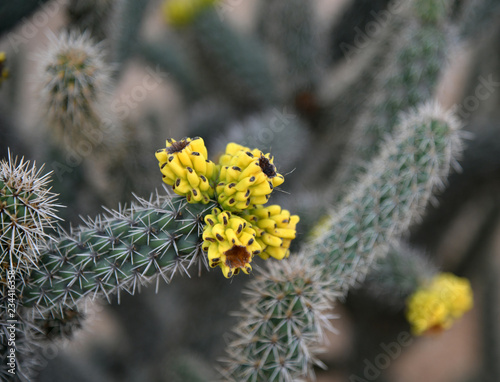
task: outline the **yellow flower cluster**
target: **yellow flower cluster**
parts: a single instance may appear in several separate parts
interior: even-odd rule
[[[208,203],[214,195],[214,189],[210,183],[216,174],[216,168],[215,164],[207,159],[207,151],[202,138],[187,138],[177,142],[173,139],[168,139],[166,143],[166,148],[155,151],[163,177],[164,182],[172,186],[174,191],[179,195],[187,197],[188,202],[193,203]]]
[[[189,203],[201,203],[216,202],[217,206],[204,218],[205,224],[202,248],[208,255],[210,267],[220,266],[225,277],[231,277],[241,270],[247,274],[252,268],[250,264],[254,255],[259,255],[264,259],[271,257],[280,260],[289,256],[289,247],[296,234],[296,226],[300,218],[277,205],[265,206],[273,189],[284,182],[284,177],[278,173],[269,153],[265,154],[257,149],[252,149],[233,143],[228,144],[224,153],[216,164],[207,159],[207,151],[202,138],[185,138],[179,141],[172,139],[167,140],[166,147],[156,152],[164,182],[172,186],[174,192],[187,198]]]
[[[202,11],[217,2],[217,0],[166,0],[163,4],[162,10],[164,18],[168,24],[178,27],[187,25]]]
[[[296,226],[300,218],[296,215],[290,215],[290,212],[282,209],[279,205],[272,205],[267,207],[261,206],[248,210],[248,214],[243,215],[252,225],[257,232],[257,241],[263,249],[259,255],[264,259],[271,257],[280,260],[289,256],[289,249],[291,242],[296,237]]]
[[[273,189],[284,182],[284,177],[277,173],[270,154],[264,154],[258,149],[250,150],[249,148],[233,143],[227,145],[226,152],[220,159],[221,170],[217,187],[218,201],[224,209],[235,211],[241,211],[253,205],[261,205],[267,202]]]
[[[7,77],[8,79],[9,72],[7,68],[5,66],[6,56],[5,52],[1,51],[0,52],[0,86]]]
[[[473,306],[473,296],[469,281],[466,279],[458,277],[450,273],[443,273],[438,275],[427,285],[418,290],[407,299],[407,318],[415,335],[438,332],[449,328],[455,320],[459,318]]]
[[[204,220],[207,225],[204,230],[203,237],[203,250],[208,253],[209,263],[211,267],[220,266],[225,277],[229,278],[233,275],[238,274],[240,269],[245,273],[249,273],[252,269],[250,263],[254,255],[261,253],[261,247],[256,239],[256,232],[249,223],[239,216],[233,215],[228,211],[223,211],[217,208],[213,208],[212,214],[207,215]]]

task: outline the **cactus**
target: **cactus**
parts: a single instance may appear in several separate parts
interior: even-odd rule
[[[53,130],[53,135],[61,146],[78,152],[88,150],[88,144],[92,148],[103,147],[109,142],[110,136],[109,132],[111,116],[105,107],[106,97],[109,91],[111,70],[109,65],[104,60],[104,51],[102,46],[93,42],[88,34],[79,34],[75,32],[64,32],[51,41],[51,45],[39,58],[41,85],[40,89],[41,109],[45,115],[46,125]]]
[[[353,134],[346,150],[347,155],[337,177],[336,183],[341,187],[360,174],[363,170],[362,166],[372,158],[380,149],[380,145],[385,135],[390,134],[396,125],[401,111],[408,110],[433,97],[442,69],[445,65],[449,46],[450,33],[446,28],[446,10],[445,6],[449,0],[436,2],[416,1],[411,3],[413,12],[417,17],[402,16],[409,25],[398,40],[398,45],[395,49],[396,55],[395,59],[386,66],[377,78],[378,91],[373,94],[365,111],[355,125]],[[433,10],[432,16],[425,10],[429,7],[433,7],[433,3],[444,5]]]
[[[61,232],[59,236],[41,255],[39,269],[33,271],[30,287],[25,290],[23,305],[34,309],[44,316],[54,315],[56,311],[62,313],[65,308],[74,308],[78,300],[83,296],[104,296],[109,300],[112,294],[116,293],[119,299],[122,292],[126,291],[133,294],[147,281],[154,280],[158,282],[162,279],[168,282],[178,272],[186,272],[194,263],[200,266],[205,262],[201,249],[199,238],[201,234],[202,217],[212,206],[194,204],[188,206],[184,198],[157,195],[155,199],[149,200],[139,199],[128,208],[122,208],[117,211],[109,211],[109,215],[87,220],[85,225],[69,233]]]
[[[250,301],[244,301],[240,321],[234,330],[239,336],[229,344],[224,379],[231,381],[251,381],[255,380],[288,381],[312,375],[315,354],[322,341],[320,326],[326,319],[326,308],[321,304],[315,305],[302,298],[304,292],[299,286],[307,280],[316,280],[317,296],[340,297],[364,279],[375,259],[385,256],[391,243],[408,228],[411,223],[419,219],[434,190],[440,188],[461,151],[461,141],[458,122],[435,105],[424,105],[412,113],[401,118],[401,122],[392,138],[385,142],[380,154],[369,166],[364,177],[353,188],[345,198],[341,208],[331,213],[329,221],[323,224],[320,234],[296,256],[297,264],[307,263],[305,268],[314,273],[302,278],[295,276],[291,284],[289,278],[276,276],[290,273],[285,266],[274,264],[278,269],[270,269],[249,286]],[[309,334],[311,338],[301,341],[302,337]],[[281,292],[269,295],[269,290]]]
[[[414,336],[447,328],[473,305],[469,282],[443,273],[414,250],[399,245],[412,226],[418,224],[435,192],[441,190],[462,149],[460,123],[435,102],[437,86],[447,65],[448,56],[460,38],[479,37],[478,26],[468,31],[467,10],[474,10],[473,23],[490,29],[486,9],[496,10],[491,0],[453,2],[449,0],[355,1],[348,5],[348,21],[320,11],[339,2],[188,0],[143,1],[139,0],[68,1],[64,5],[67,19],[57,38],[46,31],[49,13],[41,12],[24,20],[17,32],[6,35],[0,56],[0,85],[9,69],[13,77],[0,90],[0,97],[6,105],[1,114],[4,151],[14,135],[38,163],[51,163],[58,177],[54,187],[68,207],[61,213],[47,176],[24,160],[8,159],[0,163],[0,381],[32,381],[41,367],[43,348],[67,342],[90,320],[90,300],[124,304],[118,310],[144,308],[144,322],[157,312],[178,325],[174,341],[160,341],[148,349],[164,379],[195,381],[214,377],[206,366],[218,368],[224,381],[280,381],[313,380],[325,342],[325,332],[332,329],[332,306],[367,279],[372,291],[379,292],[373,303],[397,307],[393,320],[401,322],[403,307]],[[36,97],[24,97],[23,76],[33,74],[31,66],[21,64],[35,44],[26,43],[36,35],[49,36],[50,46],[38,56]],[[6,31],[37,7],[26,0],[1,6],[12,19],[0,28]],[[150,303],[150,297],[126,298],[152,283],[167,288],[168,301]],[[222,318],[229,302],[242,305],[228,345],[222,332],[234,323]],[[257,10],[244,14],[252,24],[243,32],[232,23],[245,10]],[[327,63],[327,45],[343,52],[345,59]],[[196,273],[204,278],[166,287],[162,285]],[[45,130],[39,135],[40,124],[28,110],[40,109]],[[153,316],[144,334],[158,339]],[[484,86],[492,94],[498,83],[492,75]],[[164,146],[156,146],[159,137],[191,136],[183,139],[168,139]],[[124,361],[122,375],[128,375],[134,362]],[[156,82],[150,68],[161,69],[162,80]],[[117,379],[102,366],[102,380]],[[219,312],[206,323],[206,307]],[[484,101],[486,92],[476,91],[474,102]],[[49,134],[48,146],[33,137]],[[214,361],[226,348],[226,357],[219,366]],[[363,337],[366,333],[355,343],[380,343]],[[150,192],[163,181],[166,191]],[[91,215],[74,225],[77,215]],[[239,299],[237,295],[244,281],[247,287]],[[126,336],[131,334],[134,326],[127,322]],[[128,320],[128,315],[116,314],[117,320]],[[144,375],[154,380],[154,372],[147,370]],[[356,54],[343,48],[352,43]],[[332,43],[322,37],[336,34]],[[101,213],[96,201],[107,205]],[[132,190],[136,200],[127,205]],[[15,352],[14,364],[7,356]],[[147,62],[148,70],[137,70]],[[75,379],[69,370],[66,379]]]
[[[3,272],[11,269],[23,279],[28,275],[32,269],[37,267],[40,250],[49,237],[44,230],[51,227],[57,218],[56,211],[57,205],[55,201],[56,195],[51,192],[48,185],[50,181],[49,174],[42,175],[43,167],[37,170],[35,166],[30,166],[30,162],[23,159],[12,158],[9,153],[9,159],[0,161],[0,251],[0,260],[2,273],[1,277],[2,295],[5,296],[6,281]]]

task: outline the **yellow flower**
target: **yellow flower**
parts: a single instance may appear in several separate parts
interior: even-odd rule
[[[166,143],[166,148],[155,151],[163,177],[163,181],[173,187],[174,192],[182,196],[186,196],[189,203],[208,203],[210,198],[214,197],[214,189],[211,184],[217,173],[216,165],[207,159],[207,151],[202,138],[197,137],[195,138],[186,138],[179,141],[172,139],[168,139]]]
[[[7,68],[5,66],[6,56],[5,52],[1,51],[0,52],[0,86],[5,79],[8,78],[9,72]]]
[[[296,226],[300,219],[298,215],[290,215],[290,211],[282,209],[279,205],[272,205],[267,207],[261,206],[248,210],[248,214],[243,215],[250,222],[257,233],[257,242],[262,246],[262,251],[259,255],[264,259],[271,257],[280,260],[290,255],[289,249],[291,242],[296,236]]]
[[[467,279],[458,277],[450,273],[442,273],[434,280],[433,285],[435,289],[441,290],[441,298],[447,301],[448,311],[453,318],[457,318],[462,317],[463,313],[471,309],[473,305],[473,298],[470,283]]]
[[[276,171],[276,167],[273,163],[273,158],[269,154],[263,154],[260,150],[256,149],[252,150],[234,143],[229,143],[226,148],[226,153],[221,156],[219,163],[221,167],[218,182],[216,189],[219,204],[225,209],[230,211],[239,212],[244,210],[254,205],[262,205],[267,202],[273,189],[284,182],[284,177]]]
[[[407,311],[406,315],[414,334],[419,335],[429,333],[439,332],[450,327],[456,319],[460,318],[463,314],[472,308],[473,304],[473,296],[469,281],[466,279],[458,277],[450,273],[443,273],[438,275],[427,285],[419,289],[407,299]]]
[[[170,24],[178,27],[186,25],[192,22],[195,17],[203,10],[214,4],[218,0],[166,0],[163,4],[162,9],[165,20]]]
[[[239,273],[240,270],[247,274],[253,269],[250,264],[254,255],[260,253],[261,248],[255,237],[256,232],[247,221],[240,217],[232,214],[228,211],[222,211],[218,208],[214,208],[211,214],[207,215],[204,219],[207,225],[204,228],[202,249],[207,252],[210,266],[213,267],[220,266],[225,277],[228,278]]]

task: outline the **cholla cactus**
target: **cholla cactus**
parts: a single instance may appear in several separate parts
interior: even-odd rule
[[[68,210],[74,215],[91,213],[77,210],[97,196],[111,201],[118,187],[126,198],[129,190],[149,194],[151,181],[163,179],[176,195],[154,195],[85,220],[80,226],[50,229],[56,217],[55,197],[47,186],[48,178],[23,161],[0,162],[0,380],[11,380],[7,355],[12,353],[11,336],[16,335],[16,380],[30,380],[43,344],[68,338],[86,322],[88,300],[121,300],[122,293],[136,294],[146,284],[176,281],[176,276],[215,267],[219,291],[206,286],[206,293],[222,305],[234,299],[235,274],[249,281],[221,375],[228,381],[291,381],[314,379],[313,366],[324,366],[318,359],[332,315],[331,305],[364,280],[371,269],[378,266],[381,273],[372,278],[379,290],[399,290],[390,302],[407,303],[407,316],[415,335],[443,330],[473,305],[469,283],[450,275],[440,275],[419,257],[408,260],[399,254],[398,240],[422,215],[435,190],[439,190],[461,150],[461,135],[456,120],[432,103],[457,28],[450,27],[466,10],[477,9],[479,18],[492,5],[492,0],[457,2],[450,16],[452,0],[411,0],[407,2],[378,2],[388,7],[375,16],[370,0],[352,1],[350,16],[375,17],[374,23],[348,28],[355,45],[355,62],[326,62],[327,46],[351,54],[325,38],[333,20],[316,12],[317,1],[271,0],[258,3],[257,28],[240,31],[224,18],[243,2],[208,0],[171,0],[160,3],[146,0],[67,0],[68,32],[63,32],[40,57],[38,102],[61,150],[37,149],[38,155],[58,156],[54,166],[62,166],[79,185],[57,184],[79,192]],[[176,365],[173,357],[161,367],[171,368],[168,379],[204,380],[210,374],[200,370],[185,374],[198,360],[187,357]],[[183,93],[182,104],[168,111],[168,120],[148,92],[170,90],[171,79]],[[0,24],[2,32],[36,8],[6,1]],[[161,171],[154,175],[153,147],[136,151],[166,133],[204,136],[200,138],[169,139],[155,154]],[[135,127],[122,139],[108,133],[116,126],[109,112],[135,108],[134,113],[123,113],[123,125]],[[13,103],[0,111],[0,126],[16,126],[16,111],[26,111]],[[320,225],[295,254],[292,244],[306,223]],[[223,126],[230,142],[219,156],[208,156]],[[119,82],[137,72],[142,57],[151,65],[131,88]],[[25,55],[8,56],[15,81],[30,67],[17,64]],[[287,202],[287,192],[278,193],[286,173],[300,174],[284,184],[291,191],[300,209]],[[32,44],[16,44],[16,32],[4,34],[15,51],[28,50]],[[15,130],[2,129],[0,143],[16,143]],[[201,304],[192,304],[185,322],[206,317],[197,310]],[[217,330],[228,327],[217,320],[209,323],[212,337],[223,338]],[[0,85],[5,76],[5,54],[0,53]],[[54,9],[35,14],[37,30],[44,31],[38,22]],[[2,98],[18,94],[12,80]],[[159,31],[154,21],[162,16],[167,25]],[[233,137],[235,121],[242,121],[238,137]],[[205,352],[213,365],[215,345]],[[107,103],[108,90],[115,90],[113,102]],[[15,317],[15,330],[4,324]],[[297,211],[307,215],[299,226]],[[181,314],[176,305],[168,303],[169,310]],[[177,342],[175,354],[186,354]],[[331,201],[337,202],[334,211],[326,208]],[[103,42],[110,24],[112,37]],[[109,156],[117,148],[121,159]],[[116,70],[106,62],[112,55]]]
[[[8,269],[14,271],[22,277],[29,275],[30,270],[37,267],[40,249],[44,246],[48,236],[45,230],[51,226],[57,218],[56,210],[58,206],[55,201],[56,195],[50,191],[48,185],[50,181],[49,174],[42,175],[43,167],[37,170],[35,166],[31,166],[29,161],[13,159],[9,154],[9,159],[0,161],[0,260],[2,273],[1,278],[2,288],[6,285],[4,272]]]
[[[105,143],[110,131],[110,115],[105,109],[110,83],[111,70],[109,65],[105,62],[103,46],[93,42],[88,33],[81,34],[74,32],[63,32],[56,38],[52,39],[51,44],[39,57],[41,110],[45,113],[45,120],[48,127],[53,130],[54,135],[63,147],[75,149],[81,144],[91,143],[93,147],[98,147]]]
[[[277,0],[260,3],[259,18],[259,33],[265,42],[269,43],[283,56],[286,67],[286,75],[283,82],[288,82],[282,86],[289,88],[289,92],[296,97],[301,92],[313,90],[317,83],[322,65],[320,58],[319,41],[319,29],[314,20],[314,3],[298,0]]]
[[[158,196],[150,201],[140,199],[129,208],[112,211],[106,216],[100,216],[68,234],[63,231],[41,254],[39,269],[33,271],[31,285],[26,289],[24,305],[32,307],[45,317],[52,316],[57,313],[63,315],[66,308],[74,308],[79,299],[85,296],[105,296],[108,300],[112,294],[121,294],[124,290],[133,294],[149,281],[162,279],[168,282],[177,272],[185,272],[194,264],[202,264],[206,261],[202,257],[200,238],[202,231],[202,216],[210,210],[210,205],[188,204],[183,197]]]
[[[295,238],[299,216],[291,216],[289,212],[276,205],[264,207],[275,187],[283,183],[284,177],[277,173],[271,154],[264,154],[258,149],[251,149],[235,143],[227,143],[226,152],[220,156],[217,166],[207,158],[207,151],[201,138],[185,138],[179,141],[167,139],[167,148],[158,150],[156,154],[164,181],[171,186],[177,194],[185,196],[190,203],[209,203],[211,196],[218,204],[219,208],[214,208],[211,214],[205,217],[206,224],[203,235],[203,249],[207,254],[211,267],[220,266],[226,279],[238,274],[240,270],[248,274],[252,268],[250,264],[254,255],[258,254],[265,259],[272,257],[280,260],[288,256],[291,240]]]
[[[310,257],[293,256],[288,261],[271,263],[250,282],[246,291],[247,298],[243,302],[243,311],[238,313],[240,320],[233,330],[235,339],[228,345],[224,366],[221,371],[224,381],[294,381],[308,376],[313,377],[312,364],[323,365],[315,356],[321,348],[325,329],[331,329],[329,321],[333,316],[331,312],[331,302],[339,295],[332,289],[328,279],[322,277],[321,268],[313,264]]]
[[[354,127],[354,132],[348,145],[346,158],[337,178],[337,186],[346,190],[345,185],[349,185],[364,169],[365,163],[369,162],[379,152],[384,136],[391,133],[396,128],[400,112],[416,107],[420,104],[434,97],[439,78],[446,63],[449,52],[449,40],[454,36],[447,28],[446,11],[451,0],[428,1],[424,0],[420,0],[409,3],[411,12],[402,14],[400,22],[408,24],[407,29],[403,31],[398,39],[395,49],[395,56],[379,74],[376,79],[377,91],[372,93],[367,106]],[[432,7],[432,15],[426,11]]]
[[[393,137],[385,142],[380,155],[369,166],[364,177],[345,198],[340,210],[331,213],[320,234],[296,256],[298,263],[302,263],[314,270],[318,288],[330,290],[331,296],[343,296],[352,287],[364,279],[374,260],[386,255],[391,243],[415,221],[419,219],[434,190],[442,186],[444,181],[461,150],[459,125],[453,117],[445,113],[436,105],[425,105],[403,118]],[[314,354],[319,351],[318,345],[322,342],[321,331],[317,329],[325,319],[324,307],[314,307],[302,300],[303,290],[289,285],[288,281],[275,277],[277,270],[261,275],[263,281],[251,284],[248,293],[252,297],[248,303],[244,302],[240,322],[235,330],[238,336],[229,346],[224,379],[232,381],[268,380],[273,381],[291,381],[313,374],[311,367],[315,361]],[[299,341],[305,332],[314,334],[306,342]],[[263,283],[273,283],[265,292],[260,288]],[[282,290],[282,294],[268,295],[269,290]],[[309,312],[315,312],[306,320],[301,318]]]

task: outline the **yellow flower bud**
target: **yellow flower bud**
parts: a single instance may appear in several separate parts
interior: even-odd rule
[[[164,18],[166,22],[174,26],[179,27],[190,24],[200,12],[214,4],[218,0],[166,0],[163,4],[162,9]]]
[[[267,202],[273,189],[284,182],[284,177],[276,171],[276,167],[273,163],[273,158],[268,154],[264,154],[258,149],[251,150],[245,147],[234,143],[227,144],[226,153],[222,155],[219,161],[220,167],[219,181],[216,187],[217,195],[219,204],[226,210],[237,212],[242,211],[254,205],[261,205]]]
[[[202,138],[197,137],[195,138],[186,138],[179,141],[172,139],[168,139],[166,143],[166,148],[157,150],[155,155],[159,163],[160,168],[163,175],[163,181],[172,186],[174,192],[182,196],[186,196],[189,203],[208,203],[210,199],[214,197],[213,181],[217,174],[217,169],[215,164],[207,159],[207,151]]]
[[[254,255],[260,253],[261,248],[255,237],[256,233],[249,222],[244,219],[229,212],[214,208],[211,214],[205,216],[206,225],[204,228],[202,249],[207,253],[210,266],[213,267],[219,266],[227,279],[237,274],[241,270],[248,275],[252,268],[250,264]]]
[[[288,257],[290,253],[289,249],[291,242],[296,236],[296,226],[300,219],[298,215],[290,215],[289,211],[283,209],[278,205],[265,206],[258,206],[255,208],[249,209],[243,217],[250,222],[257,233],[257,242],[262,246],[262,251],[259,255],[264,259],[271,257],[275,258],[279,260]]]
[[[450,273],[443,273],[438,275],[427,285],[419,289],[408,298],[406,315],[414,334],[418,335],[439,332],[449,328],[455,320],[459,318],[473,306],[473,298],[469,280],[458,277]]]

